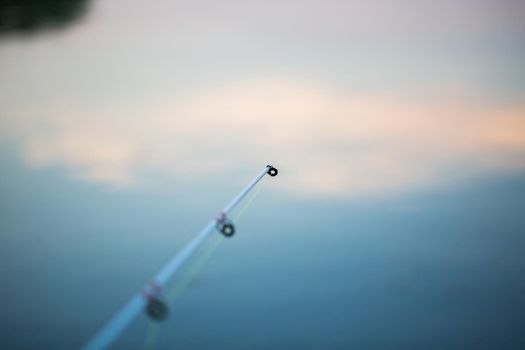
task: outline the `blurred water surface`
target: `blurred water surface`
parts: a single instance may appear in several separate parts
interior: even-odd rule
[[[524,10],[523,1],[350,1],[171,1],[117,0],[65,1],[4,1],[0,2],[0,333],[0,349],[78,349],[265,165],[272,162],[281,171],[276,178],[265,178],[260,192],[237,222],[238,233],[232,239],[211,241],[190,264],[165,293],[173,297],[170,319],[155,325],[142,314],[115,344],[114,349],[522,349],[525,345],[525,279],[525,199]]]

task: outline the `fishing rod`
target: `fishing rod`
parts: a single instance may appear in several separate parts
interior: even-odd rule
[[[267,165],[255,178],[250,184],[246,187],[211,221],[177,254],[156,274],[150,283],[149,283],[126,304],[84,345],[83,350],[100,350],[107,349],[129,325],[140,312],[145,311],[150,318],[157,321],[161,321],[167,318],[169,311],[168,307],[160,296],[162,289],[173,276],[178,271],[197,249],[213,232],[218,231],[226,237],[230,237],[234,235],[235,231],[235,227],[232,221],[228,217],[228,215],[258,183],[263,177],[267,174],[273,177],[278,174],[278,170],[271,165]]]

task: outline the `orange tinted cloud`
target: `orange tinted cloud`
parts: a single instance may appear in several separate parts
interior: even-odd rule
[[[24,123],[4,120],[23,145],[24,155],[30,164],[41,166],[54,164],[64,166],[77,178],[119,186],[141,185],[156,180],[140,174],[147,173],[161,174],[179,184],[190,182],[196,178],[228,172],[229,167],[238,165],[258,167],[270,160],[287,171],[277,184],[292,192],[304,195],[343,196],[361,194],[384,194],[452,183],[495,171],[506,171],[525,167],[525,106],[480,106],[466,98],[420,102],[405,98],[355,94],[350,91],[336,91],[311,84],[283,79],[269,79],[240,82],[196,92],[176,101],[159,100],[130,108],[110,110],[86,110],[80,113],[56,106],[51,117],[39,119],[46,128],[34,128],[30,118]]]

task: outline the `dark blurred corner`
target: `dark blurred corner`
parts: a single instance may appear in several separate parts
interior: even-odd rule
[[[45,29],[62,29],[73,23],[83,17],[87,11],[89,0],[0,0],[0,36],[12,34],[30,34]]]

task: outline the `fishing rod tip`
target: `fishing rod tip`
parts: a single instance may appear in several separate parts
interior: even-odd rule
[[[273,177],[277,175],[278,174],[278,170],[274,167],[271,165],[267,165],[268,170],[267,173],[268,174]]]

